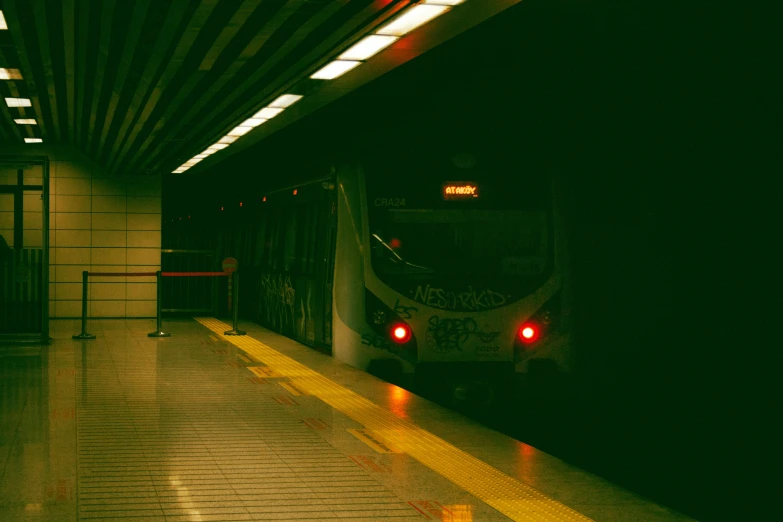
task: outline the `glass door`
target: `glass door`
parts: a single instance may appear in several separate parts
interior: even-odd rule
[[[12,342],[48,342],[48,160],[19,162],[0,160],[0,344]]]

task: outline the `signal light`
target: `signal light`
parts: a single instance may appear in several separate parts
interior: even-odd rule
[[[399,324],[393,325],[391,329],[391,334],[392,340],[400,344],[405,343],[410,340],[411,336],[411,330],[409,326],[400,322]]]
[[[530,323],[526,323],[521,326],[518,331],[518,335],[521,341],[525,343],[530,343],[534,342],[539,338],[540,334],[539,328],[534,324]]]

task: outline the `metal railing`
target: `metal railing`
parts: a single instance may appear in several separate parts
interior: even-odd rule
[[[90,276],[111,277],[156,277],[157,292],[156,305],[156,331],[149,333],[147,337],[170,337],[170,333],[163,331],[162,320],[162,277],[233,277],[233,292],[232,296],[233,304],[233,321],[232,329],[224,333],[224,335],[236,336],[247,335],[244,331],[238,330],[238,270],[231,272],[162,272],[110,273],[82,271],[82,305],[81,332],[71,337],[76,340],[87,340],[96,339],[96,336],[87,332],[87,318],[88,288]]]

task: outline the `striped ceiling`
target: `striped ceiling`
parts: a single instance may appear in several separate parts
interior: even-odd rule
[[[276,96],[294,87],[303,94],[317,82],[308,76],[329,57],[410,4],[412,0],[0,0],[8,29],[0,31],[0,67],[20,70],[23,79],[0,81],[3,97],[32,98],[32,107],[12,108],[3,105],[0,120],[0,140],[22,145],[25,137],[43,138],[44,143],[73,143],[115,174],[168,173]],[[17,125],[14,118],[35,118],[39,125]]]

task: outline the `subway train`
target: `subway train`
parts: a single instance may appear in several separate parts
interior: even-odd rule
[[[221,234],[233,234],[233,238],[222,241],[219,254],[239,259],[241,316],[329,354],[339,360],[395,382],[435,383],[458,398],[487,400],[504,388],[533,375],[549,378],[568,374],[573,364],[568,324],[568,298],[559,176],[547,172],[527,171],[515,151],[450,154],[426,147],[412,148],[392,154],[377,154],[346,160],[298,176],[309,180],[290,187],[265,193],[236,195],[232,215],[225,211]]]

